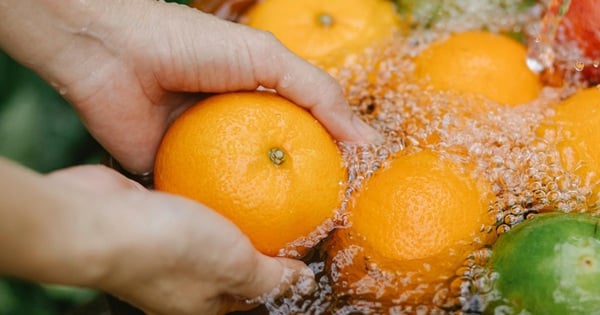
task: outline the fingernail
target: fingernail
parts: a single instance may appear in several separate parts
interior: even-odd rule
[[[375,144],[382,144],[385,140],[383,136],[376,130],[361,119],[358,116],[354,115],[352,119],[352,123],[356,131],[366,140],[370,143]]]

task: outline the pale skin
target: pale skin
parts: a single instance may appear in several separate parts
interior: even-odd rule
[[[155,152],[162,136],[171,121],[202,96],[198,92],[213,93],[255,89],[260,86],[271,89],[310,111],[337,140],[362,143],[379,141],[378,134],[352,114],[339,85],[327,74],[291,53],[269,34],[232,23],[184,6],[149,0],[0,0],[0,48],[21,63],[37,72],[69,101],[93,136],[131,173],[145,173],[152,169]],[[182,198],[148,190],[103,166],[83,166],[60,170],[44,176],[0,157],[0,253],[0,273],[42,282],[91,287],[111,293],[152,314],[220,314],[243,306],[239,299],[256,297],[279,287],[286,268],[298,274],[307,268],[301,261],[268,257],[256,251],[235,225],[201,204]]]

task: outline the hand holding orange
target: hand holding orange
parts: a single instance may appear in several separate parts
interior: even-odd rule
[[[264,92],[248,92],[217,95],[204,100],[182,114],[169,129],[164,137],[156,157],[155,170],[155,189],[184,196],[201,202],[233,221],[250,239],[257,249],[268,255],[277,255],[287,244],[307,235],[333,215],[342,197],[342,186],[345,180],[345,171],[339,150],[327,131],[308,112],[285,99],[272,93]]]

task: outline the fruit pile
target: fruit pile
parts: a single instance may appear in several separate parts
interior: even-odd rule
[[[450,314],[473,313],[591,314],[600,308],[600,234],[598,227],[600,208],[600,89],[598,85],[600,8],[593,0],[547,1],[489,0],[485,1],[335,0],[264,0],[243,2],[245,11],[234,14],[240,23],[271,32],[291,50],[329,72],[340,82],[354,111],[385,136],[384,144],[356,145],[335,142],[311,116],[280,97],[267,93],[232,93],[209,98],[187,111],[169,130],[158,153],[155,174],[156,188],[200,200],[236,223],[264,254],[303,258],[316,273],[318,288],[308,297],[295,292],[267,301],[261,311],[276,314]]]

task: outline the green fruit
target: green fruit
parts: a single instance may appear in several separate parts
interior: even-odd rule
[[[464,24],[466,19],[473,28],[483,28],[492,20],[502,20],[502,16],[508,18],[518,14],[525,10],[534,6],[538,2],[535,0],[393,0],[396,5],[397,9],[400,13],[411,17],[416,27],[435,28],[446,28],[458,22]],[[474,14],[473,8],[476,8],[476,14]]]
[[[512,314],[543,314],[547,315],[558,314],[562,315],[575,314],[600,314],[600,218],[585,214],[548,213],[539,215],[518,225],[512,230],[500,236],[494,247],[490,262],[494,271],[498,277],[495,281],[495,287],[500,296],[500,302],[488,306],[487,313],[493,314],[498,307],[512,309]]]

